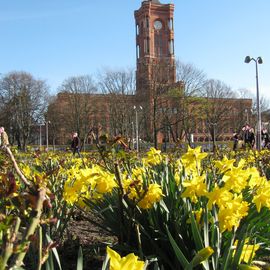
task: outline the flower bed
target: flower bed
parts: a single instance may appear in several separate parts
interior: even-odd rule
[[[112,248],[123,255],[134,252],[149,268],[162,269],[231,269],[255,269],[252,262],[266,255],[269,247],[270,201],[269,163],[270,155],[269,151],[221,152],[216,155],[201,152],[200,147],[193,149],[189,148],[187,153],[181,154],[177,151],[166,155],[153,148],[148,152],[139,156],[133,152],[116,151],[113,147],[105,151],[83,154],[83,158],[75,158],[67,153],[42,153],[16,154],[15,158],[26,182],[14,167],[14,163],[5,156],[0,160],[1,170],[0,224],[1,226],[0,245],[1,256],[0,269],[5,269],[6,264],[10,267],[21,267],[25,256],[37,270],[45,266],[49,269],[62,263],[57,252],[57,245],[63,238],[69,222],[74,215],[74,211],[78,209],[86,214],[90,213],[99,218],[99,222],[92,221],[103,230],[117,237],[117,244]],[[30,259],[29,249],[36,259]]]

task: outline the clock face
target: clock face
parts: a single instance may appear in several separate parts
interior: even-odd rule
[[[162,22],[158,20],[157,19],[154,23],[154,27],[157,31],[158,30],[162,29]]]

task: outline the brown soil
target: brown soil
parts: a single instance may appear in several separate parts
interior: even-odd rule
[[[96,222],[100,222],[97,218],[90,214],[86,217],[79,214],[73,220],[69,222],[68,231],[67,229],[66,239],[62,245],[58,249],[61,261],[62,269],[65,270],[72,270],[76,269],[77,260],[79,248],[81,245],[83,253],[83,268],[86,269],[96,270],[101,269],[104,257],[106,246],[116,242],[117,240],[116,238],[92,223],[88,220],[93,220]]]

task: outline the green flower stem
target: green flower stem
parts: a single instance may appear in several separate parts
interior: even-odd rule
[[[5,146],[3,147],[5,148],[3,148],[9,156],[13,163],[13,165],[16,171],[20,178],[26,186],[31,186],[31,184],[25,177],[19,168],[19,167],[14,157],[12,152],[9,147]]]
[[[122,244],[123,244],[124,240],[124,236],[123,231],[125,227],[124,226],[124,214],[123,199],[123,195],[124,193],[122,184],[120,175],[120,171],[119,166],[116,162],[115,167],[115,173],[116,179],[118,183],[119,187],[118,192],[118,200],[119,206],[120,224],[120,228],[119,243]]]
[[[142,248],[141,235],[139,226],[141,225],[137,224],[135,225],[136,227],[136,231],[138,244],[138,248],[140,256],[140,259],[143,259],[143,253]]]
[[[23,263],[23,260],[26,254],[29,247],[30,243],[29,237],[33,235],[40,222],[40,220],[43,208],[43,204],[45,200],[46,196],[46,191],[44,188],[40,188],[38,195],[38,198],[36,207],[34,212],[35,214],[32,218],[32,219],[24,237],[23,236],[22,243],[25,245],[22,251],[15,256],[14,262],[14,266],[20,267]]]
[[[38,265],[37,270],[41,270],[42,264],[42,228],[43,227],[39,226],[38,235],[39,233],[38,237],[39,235],[39,243],[38,258]]]
[[[15,225],[14,230],[15,231],[11,234],[9,239],[7,239],[5,248],[4,249],[0,257],[4,259],[0,261],[0,270],[5,270],[9,259],[10,257],[13,253],[13,249],[14,243],[17,237],[17,235],[20,225],[21,221],[19,217],[16,217]]]

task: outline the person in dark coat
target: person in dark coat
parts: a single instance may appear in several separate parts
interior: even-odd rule
[[[233,136],[233,151],[236,151],[238,147],[239,136],[238,133],[234,133]]]
[[[250,144],[250,128],[249,124],[245,124],[247,125],[243,126],[242,131],[242,135],[245,147],[249,146]]]
[[[71,142],[71,148],[73,152],[73,154],[74,156],[76,152],[79,156],[80,157],[81,157],[80,150],[80,140],[78,136],[78,134],[79,133],[75,132],[73,134],[72,144]]]
[[[255,136],[254,129],[252,128],[250,128],[249,141],[249,145],[250,143],[252,150],[254,148],[255,144]]]
[[[269,140],[269,135],[266,128],[263,128],[262,131],[262,137],[261,135],[262,140],[262,144],[263,148],[268,148],[269,146],[270,138]]]
[[[249,126],[251,125],[247,124],[242,128],[244,144],[246,149],[252,149],[254,147],[255,143],[255,138],[254,129]]]

